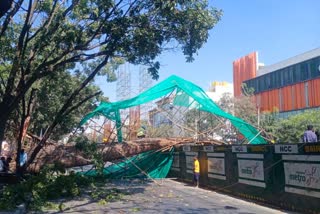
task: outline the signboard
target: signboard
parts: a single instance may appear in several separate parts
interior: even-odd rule
[[[237,153],[241,152],[245,152],[246,154],[247,150],[247,146],[232,146],[232,152]]]
[[[279,154],[290,153],[298,153],[298,145],[294,144],[296,145],[275,145],[275,153],[281,153]]]
[[[264,153],[268,151],[268,147],[264,145],[262,146],[255,146],[249,147],[251,153],[252,152],[259,152],[257,153],[263,152]]]
[[[208,171],[209,173],[213,173],[218,174],[225,175],[225,162],[224,158],[208,158]]]
[[[183,151],[188,152],[192,151],[191,150],[191,147],[189,146],[183,146]]]
[[[285,177],[285,181],[286,185],[289,185],[303,187],[307,188],[320,189],[320,164],[310,163],[295,163],[285,162],[284,165]]]
[[[238,167],[239,177],[243,178],[247,178],[257,180],[264,181],[264,174],[263,161],[255,160],[244,160],[240,159],[239,161],[238,159]]]
[[[227,147],[225,146],[215,146],[214,149],[214,151],[219,152],[223,152],[227,151]]]
[[[304,151],[307,153],[320,153],[320,145],[305,145],[304,147]]]
[[[214,151],[214,150],[213,146],[204,146],[204,151]]]

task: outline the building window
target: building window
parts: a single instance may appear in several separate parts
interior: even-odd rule
[[[302,81],[309,79],[308,66],[308,64],[306,63],[302,63],[300,66],[300,72],[301,76],[300,76]]]
[[[315,78],[319,76],[320,76],[319,65],[320,65],[319,60],[320,62],[320,57],[318,58],[317,58],[310,60],[310,68],[311,78]]]

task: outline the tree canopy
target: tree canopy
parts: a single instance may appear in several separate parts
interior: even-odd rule
[[[302,142],[302,137],[304,132],[307,128],[307,125],[313,125],[315,131],[319,131],[320,129],[320,110],[309,110],[296,115],[294,115],[285,119],[279,120],[275,125],[274,131],[274,135],[276,139],[279,143],[297,143]]]
[[[106,75],[108,80],[115,80],[113,70],[121,60],[136,64],[141,64],[149,66],[149,72],[157,79],[160,64],[155,58],[165,50],[181,50],[186,57],[187,62],[191,62],[197,52],[208,39],[209,32],[221,18],[221,11],[208,6],[208,2],[204,0],[191,0],[187,1],[173,0],[136,0],[132,1],[122,0],[75,0],[71,1],[49,0],[18,0],[12,2],[11,8],[0,17],[0,69],[4,72],[0,72],[0,112],[0,143],[2,142],[9,118],[30,95],[31,91],[43,81],[39,91],[40,100],[44,92],[49,93],[47,97],[52,96],[54,89],[46,89],[45,81],[48,85],[56,83],[56,90],[67,90],[57,87],[69,78],[65,72],[74,74],[79,73],[84,79],[73,86],[60,106],[51,106],[56,113],[51,114],[51,124],[44,135],[44,139],[34,151],[41,149],[47,139],[55,128],[67,114],[79,107],[81,93],[97,75]],[[67,77],[63,81],[61,77]]]

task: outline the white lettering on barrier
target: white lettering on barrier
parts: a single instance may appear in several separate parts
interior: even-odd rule
[[[214,150],[213,146],[204,146],[203,150],[204,148],[204,151],[214,151]]]
[[[320,164],[306,163],[295,163],[285,162],[284,165],[285,177],[285,181],[286,185],[305,187],[306,188],[320,189]]]
[[[237,153],[242,152],[246,153],[247,151],[247,146],[232,146],[232,152]]]
[[[279,154],[288,153],[298,153],[298,145],[275,145],[275,153],[281,153]]]
[[[251,179],[264,181],[264,174],[263,161],[253,160],[245,160],[239,159],[238,162],[238,167],[239,177],[243,178],[247,178]]]

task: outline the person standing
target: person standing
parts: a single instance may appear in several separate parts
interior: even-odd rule
[[[5,168],[5,157],[1,157],[0,162],[0,172],[4,172]]]
[[[193,182],[196,183],[196,187],[199,187],[199,183],[200,171],[200,166],[199,161],[197,156],[195,156],[194,159],[194,169],[193,167],[194,174],[194,178]]]
[[[320,134],[319,130],[316,130],[315,133],[317,137],[317,141],[320,141]]]
[[[311,143],[316,142],[318,141],[317,136],[314,131],[313,128],[313,126],[312,125],[308,125],[307,128],[308,129],[304,132],[303,141],[305,143]]]

